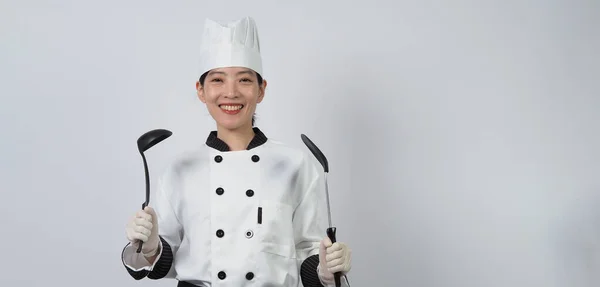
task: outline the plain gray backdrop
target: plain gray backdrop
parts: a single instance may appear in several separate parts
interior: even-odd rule
[[[544,286],[584,287],[600,285],[600,32],[600,2],[594,1],[266,1],[2,1],[0,5],[0,127],[0,231],[0,286],[175,286],[175,281],[134,281],[120,262],[120,252],[126,243],[125,224],[144,202],[144,172],[136,141],[141,134],[155,128],[169,128],[175,135],[146,153],[153,182],[173,156],[203,143],[209,131],[215,128],[213,120],[195,94],[200,38],[205,17],[224,22],[250,15],[257,20],[268,87],[265,100],[258,108],[257,125],[270,137],[304,149],[299,134],[306,133],[328,156],[331,168],[329,181],[334,224],[338,227],[338,239],[349,244],[353,251],[352,286],[469,287]]]

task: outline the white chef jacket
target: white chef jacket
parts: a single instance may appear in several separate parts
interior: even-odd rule
[[[172,264],[162,265],[164,274],[152,279],[171,278],[201,286],[302,286],[299,269],[306,258],[318,254],[320,242],[326,235],[326,206],[322,167],[318,168],[314,157],[310,154],[265,137],[258,128],[254,128],[256,135],[248,149],[241,151],[229,151],[225,143],[216,138],[216,132],[212,132],[204,145],[197,150],[185,154],[173,162],[159,180],[153,203],[158,219],[161,250],[158,258],[152,266],[128,243],[122,254],[123,263],[131,272],[150,272],[158,267],[162,258],[172,257]]]

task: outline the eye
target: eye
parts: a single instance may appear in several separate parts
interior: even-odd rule
[[[212,82],[219,82],[223,81],[219,78],[215,78],[210,81]]]
[[[251,82],[253,81],[249,78],[244,78],[240,80],[243,82]]]

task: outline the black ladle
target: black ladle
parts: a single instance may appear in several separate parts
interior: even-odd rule
[[[172,135],[171,131],[164,129],[155,129],[147,132],[138,138],[137,143],[138,149],[141,155],[143,160],[145,173],[146,193],[146,197],[145,201],[142,205],[142,211],[149,204],[150,196],[150,185],[148,167],[146,159],[144,152]],[[137,253],[141,253],[143,242],[139,242]]]
[[[336,243],[336,227],[332,226],[330,206],[329,197],[327,177],[329,170],[328,160],[318,147],[305,135],[301,133],[301,138],[304,143],[320,163],[324,169],[325,175],[324,179],[325,181],[325,186],[327,205],[329,225],[327,229],[327,234],[332,243]],[[336,287],[340,287],[341,285],[340,276],[341,278],[341,272],[336,272],[334,275]],[[348,281],[347,277],[345,281]]]

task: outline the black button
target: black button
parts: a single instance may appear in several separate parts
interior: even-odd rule
[[[254,278],[254,274],[252,272],[248,272],[246,275],[246,279],[248,280],[252,280]]]
[[[218,229],[216,233],[217,237],[218,237],[220,238],[224,236],[224,231],[220,229],[219,230]]]
[[[253,155],[252,158],[253,163],[254,162],[258,162],[259,160],[260,159],[258,155]]]
[[[253,231],[251,230],[247,230],[246,233],[246,238],[252,238],[253,236]]]
[[[216,189],[216,193],[219,195],[222,195],[224,193],[224,189],[220,187]]]
[[[226,278],[226,273],[222,271],[221,270],[218,274],[218,278],[222,280]]]
[[[246,191],[246,195],[249,197],[252,197],[254,195],[254,191],[250,189]]]
[[[222,160],[222,156],[218,155],[216,156],[214,157],[216,158],[214,158],[217,163],[220,163]]]

